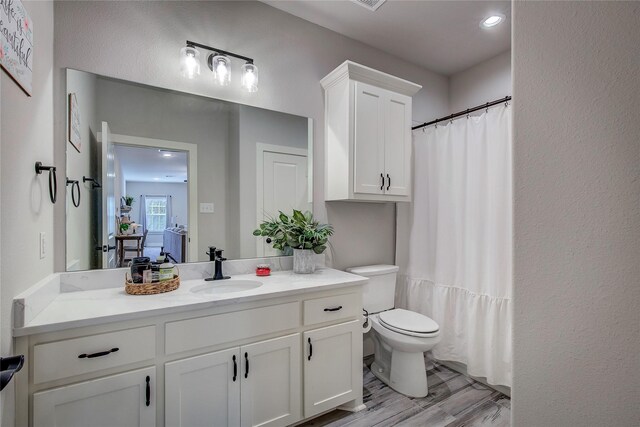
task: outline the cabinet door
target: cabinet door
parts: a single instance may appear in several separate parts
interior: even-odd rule
[[[264,341],[241,347],[241,373],[242,377],[241,396],[241,423],[242,427],[265,426],[273,427],[289,425],[301,420],[300,333]]]
[[[156,402],[155,389],[155,368],[147,368],[62,387],[33,394],[33,427],[85,427],[89,425],[93,427],[155,427]]]
[[[304,361],[304,416],[307,418],[328,410],[352,400],[356,398],[362,386],[362,338],[361,323],[359,319],[349,322],[305,332],[303,336],[303,342],[306,347]]]
[[[385,102],[385,178],[386,180],[384,189],[385,194],[407,196],[410,194],[411,181],[411,119],[412,115],[411,108],[411,98],[406,96],[390,92]]]
[[[354,157],[353,161],[354,175],[354,193],[383,194],[383,176],[385,165],[384,125],[385,99],[388,95],[386,90],[359,82],[355,82],[354,141]]]
[[[165,425],[173,427],[226,426],[240,426],[240,355],[239,348],[232,349],[167,363],[165,367]]]

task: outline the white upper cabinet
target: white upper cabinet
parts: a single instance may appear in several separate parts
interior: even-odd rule
[[[325,95],[325,197],[327,201],[338,200],[375,201],[386,202],[411,201],[411,136],[412,96],[420,90],[421,86],[352,62],[347,60],[321,81]]]

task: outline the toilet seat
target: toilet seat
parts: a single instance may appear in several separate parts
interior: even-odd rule
[[[404,335],[416,337],[432,337],[439,334],[439,327],[437,323],[428,317],[418,313],[402,309],[395,309],[383,312],[378,315],[381,325],[390,330]]]

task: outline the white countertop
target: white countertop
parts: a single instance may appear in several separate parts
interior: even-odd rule
[[[217,282],[207,282],[202,279],[183,280],[179,289],[163,294],[139,296],[125,294],[124,286],[66,292],[61,292],[53,297],[37,314],[22,325],[13,329],[13,336],[22,336],[67,329],[142,318],[164,314],[209,308],[224,305],[319,291],[364,284],[368,282],[366,278],[345,272],[323,267],[312,274],[295,274],[291,271],[275,271],[268,277],[258,277],[253,274],[234,275],[231,279]],[[201,295],[190,291],[195,287],[205,284],[228,284],[234,280],[252,280],[262,282],[262,286],[249,290],[217,295]]]

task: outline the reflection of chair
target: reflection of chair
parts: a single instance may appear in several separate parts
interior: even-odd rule
[[[127,258],[127,252],[135,252],[137,257],[144,256],[144,250],[146,239],[149,230],[145,230],[141,239],[136,241],[137,244],[134,247],[133,245],[127,246],[123,246],[124,261],[131,261],[132,258]]]

